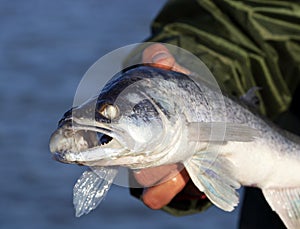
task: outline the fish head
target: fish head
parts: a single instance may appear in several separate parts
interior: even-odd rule
[[[175,128],[180,126],[176,117],[174,105],[168,97],[166,91],[159,88],[160,84],[153,79],[147,78],[153,72],[146,67],[131,70],[114,77],[102,90],[100,95],[96,96],[85,103],[66,112],[63,117],[59,122],[57,130],[52,135],[50,141],[50,150],[53,154],[55,159],[62,162],[80,164],[91,166],[97,165],[99,166],[124,165],[129,167],[133,164],[145,163],[149,163],[154,160],[159,160],[167,153],[166,149],[174,144],[178,139],[178,135],[183,132]]]

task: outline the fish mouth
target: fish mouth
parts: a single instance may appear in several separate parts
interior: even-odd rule
[[[63,163],[85,165],[86,162],[97,161],[111,157],[119,152],[125,148],[122,145],[116,138],[116,133],[109,129],[108,128],[91,126],[85,125],[85,126],[74,124],[70,125],[63,125],[57,130],[53,133],[50,139],[50,150],[53,155],[53,159]]]
[[[65,154],[67,153],[55,152],[54,151],[52,158],[57,161],[62,163],[69,164],[70,164],[70,162],[66,160],[66,156]],[[76,164],[75,161],[74,163]]]
[[[99,140],[99,144],[102,145],[108,144],[109,142],[113,140],[114,139],[110,136],[99,132],[97,132],[97,136]]]

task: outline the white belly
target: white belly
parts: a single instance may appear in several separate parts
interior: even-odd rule
[[[281,156],[278,152],[274,152],[267,144],[258,144],[258,141],[244,143],[240,142],[229,142],[222,147],[222,154],[232,162],[234,170],[233,173],[241,184],[247,186],[254,186],[262,188],[277,187],[300,187],[300,160],[290,157]]]

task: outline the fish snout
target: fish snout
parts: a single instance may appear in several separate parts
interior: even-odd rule
[[[49,144],[50,152],[53,153],[57,153],[55,152],[59,151],[59,147],[58,147],[61,140],[61,136],[62,137],[60,132],[62,131],[59,130],[57,130],[51,135]]]
[[[71,129],[67,129],[67,130],[63,128],[59,128],[51,135],[49,145],[50,151],[52,154],[59,153],[63,153],[67,152],[74,151],[74,131]]]

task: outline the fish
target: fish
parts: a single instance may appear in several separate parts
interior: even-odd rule
[[[125,167],[137,172],[141,169],[176,163],[182,164],[196,187],[216,206],[225,211],[233,211],[239,202],[238,190],[242,185],[260,188],[269,205],[279,216],[288,229],[300,228],[300,138],[279,128],[259,115],[242,102],[218,91],[215,86],[201,78],[144,64],[124,69],[111,78],[98,95],[91,98],[81,105],[72,108],[63,115],[50,139],[50,150],[56,160],[65,163],[83,165],[90,167],[78,180],[73,189],[73,201],[77,217],[86,214],[97,207],[109,190],[118,172],[118,168]]]

